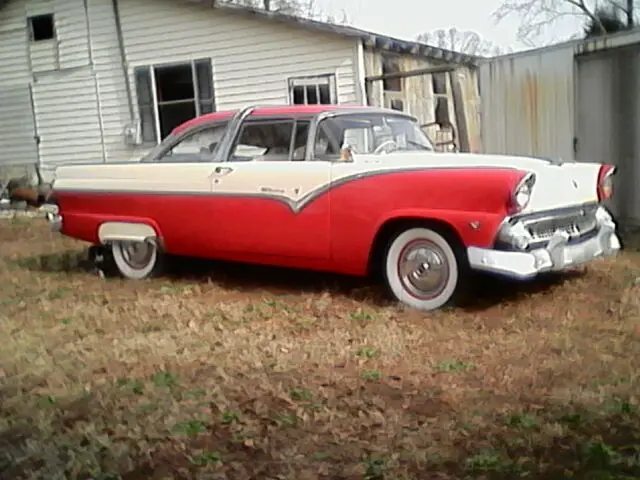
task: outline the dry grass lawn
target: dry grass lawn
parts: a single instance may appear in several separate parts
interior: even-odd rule
[[[640,254],[629,252],[589,267],[586,273],[520,286],[493,281],[486,281],[473,308],[423,314],[386,303],[376,287],[356,280],[264,268],[196,263],[157,280],[139,283],[100,279],[78,261],[87,246],[51,233],[43,220],[0,220],[0,478],[13,479],[373,479],[548,478],[630,479],[640,477]]]

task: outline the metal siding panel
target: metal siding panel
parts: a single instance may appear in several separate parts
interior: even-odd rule
[[[628,199],[630,206],[628,209],[628,216],[627,220],[630,225],[640,226],[640,188],[637,187],[640,185],[640,137],[637,133],[640,129],[640,95],[638,95],[640,82],[640,52],[636,52],[633,58],[635,76],[629,78],[631,84],[628,86],[631,90],[630,100],[631,106],[630,110],[634,112],[633,124],[629,125],[634,129],[627,136],[619,139],[622,142],[627,142],[629,138],[633,138],[633,157],[632,172],[627,182],[629,190]]]
[[[84,70],[40,77],[33,88],[38,134],[40,138],[40,153],[41,163],[46,167],[51,167],[65,163],[90,162],[101,162],[103,158],[101,142],[101,132],[97,102],[95,83],[92,73]]]
[[[5,3],[0,11],[0,35],[6,31],[21,30],[26,34],[25,9],[25,5],[27,4],[27,0],[12,0]]]
[[[0,87],[0,133],[0,166],[24,164],[33,164],[38,162],[38,153],[35,139],[33,115],[30,94],[28,85],[11,87]]]
[[[637,49],[619,48],[578,57],[576,70],[577,100],[576,116],[577,122],[578,160],[589,162],[602,162],[616,165],[618,172],[614,179],[615,195],[608,205],[616,216],[626,224],[640,224],[640,197],[637,186],[637,179],[640,172],[640,140],[638,138],[640,102],[637,93],[640,57]]]
[[[21,28],[10,30],[0,30],[0,85],[23,85],[29,81],[29,65],[26,44],[27,39],[26,34],[24,15]]]
[[[122,133],[125,127],[132,121],[130,117],[125,78],[122,68],[122,60],[120,55],[115,18],[111,1],[97,0],[88,0],[87,5],[91,35],[91,48],[94,72],[96,77],[102,116],[103,139],[106,161],[123,161],[139,157],[137,150],[125,144]]]
[[[544,156],[568,159],[573,159],[573,109],[574,99],[573,76],[573,46],[567,46],[528,52],[492,59],[480,65],[479,76],[482,95],[481,124],[483,149],[488,153]]]
[[[57,70],[58,68],[58,51],[57,44],[53,41],[49,41],[45,42],[31,43],[28,45],[31,67],[31,71],[34,73],[39,73]]]
[[[54,0],[54,8],[58,41],[58,46],[59,64],[61,69],[74,68],[86,66],[90,64],[89,52],[87,24],[84,5],[82,0]]]
[[[612,122],[613,88],[611,73],[613,66],[613,59],[607,56],[597,56],[599,57],[584,58],[577,61],[576,70],[576,127],[577,149],[576,160],[583,162],[595,162],[610,161],[614,153],[612,141],[614,139]]]

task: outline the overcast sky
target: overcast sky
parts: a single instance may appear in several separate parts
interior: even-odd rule
[[[517,41],[516,35],[519,22],[518,18],[506,18],[497,25],[491,15],[500,5],[500,0],[339,0],[317,0],[318,4],[323,6],[325,11],[338,12],[344,8],[352,25],[378,33],[405,39],[414,39],[416,34],[454,26],[460,31],[471,30],[497,45],[504,47],[510,47],[515,51],[531,47],[526,47]],[[574,18],[565,18],[564,22],[554,24],[552,33],[546,34],[541,40],[548,42],[563,40],[580,31],[581,22]]]

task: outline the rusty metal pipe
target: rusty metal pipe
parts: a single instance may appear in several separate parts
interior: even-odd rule
[[[9,197],[12,202],[19,202],[24,201],[30,206],[36,208],[40,208],[47,200],[50,193],[39,189],[21,186],[9,190]]]

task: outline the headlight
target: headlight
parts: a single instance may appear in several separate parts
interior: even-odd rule
[[[510,209],[510,213],[516,213],[522,211],[529,203],[532,194],[532,190],[536,179],[534,174],[530,173],[525,176],[516,187],[512,195]]]

